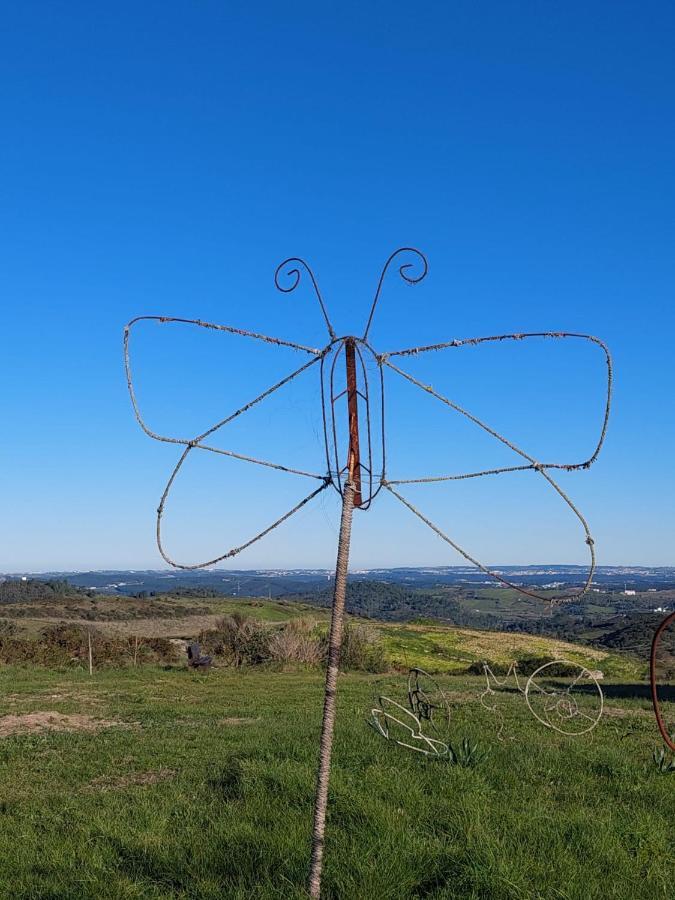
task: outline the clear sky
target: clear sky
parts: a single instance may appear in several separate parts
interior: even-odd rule
[[[167,314],[221,322],[319,346],[327,342],[319,310],[305,283],[291,296],[274,290],[274,267],[287,256],[300,255],[312,265],[339,334],[362,331],[382,264],[398,245],[417,245],[429,257],[429,276],[414,288],[388,278],[371,337],[378,350],[510,331],[571,330],[601,335],[613,351],[616,374],[614,407],[605,448],[595,467],[560,479],[589,520],[601,564],[674,564],[673,292],[675,283],[675,7],[669,2],[494,2],[238,4],[204,3],[19,3],[4,6],[0,43],[0,296],[2,332],[0,571],[163,566],[154,544],[154,510],[179,450],[144,436],[132,415],[122,364],[122,325],[136,314]],[[601,421],[603,367],[598,352],[571,343],[521,344],[459,349],[409,363],[409,369],[519,442],[536,457],[570,462],[587,456]],[[254,346],[242,339],[166,325],[143,327],[133,347],[140,402],[152,425],[172,436],[191,437],[303,361],[297,353]],[[490,564],[586,561],[584,536],[560,500],[536,473],[407,490],[407,495],[471,552]],[[168,548],[182,561],[196,561],[240,543],[307,493],[312,484],[225,458],[193,453],[166,516]],[[520,461],[393,373],[388,381],[387,418],[391,478],[455,472]],[[321,472],[319,383],[313,373],[219,435],[220,446]],[[353,566],[454,564],[462,561],[393,499],[380,495],[370,512],[356,513]],[[232,561],[233,567],[332,566],[339,515],[338,495],[329,490],[286,525]]]

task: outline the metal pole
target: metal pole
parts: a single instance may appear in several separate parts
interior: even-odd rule
[[[324,700],[324,704],[312,834],[312,846],[309,885],[310,897],[316,900],[320,897],[322,867],[329,779],[336,709],[337,684],[342,637],[352,519],[355,489],[351,478],[344,487],[341,519],[331,620]]]

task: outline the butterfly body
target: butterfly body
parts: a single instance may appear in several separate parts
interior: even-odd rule
[[[373,457],[378,454],[382,457],[381,440],[378,447],[373,446],[372,419],[382,417],[382,386],[376,391],[370,390],[368,370],[377,366],[377,355],[363,339],[351,335],[338,338],[329,345],[322,360],[322,387],[324,436],[328,469],[332,483],[341,495],[348,478],[354,485],[354,507],[367,509],[379,488],[379,475],[383,470],[383,459],[377,464],[378,478],[374,477]]]

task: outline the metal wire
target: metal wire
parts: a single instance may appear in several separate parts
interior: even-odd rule
[[[493,689],[492,684],[500,688],[505,688],[510,677],[513,675],[516,689],[524,695],[524,689],[520,685],[518,677],[517,663],[513,661],[510,665],[505,675],[501,681],[497,677],[487,663],[483,663],[483,669],[486,679],[486,690],[480,694],[479,701],[484,708],[490,712],[496,717],[499,724],[497,731],[497,740],[503,741],[505,722],[503,714],[495,702],[490,706],[486,701],[486,697],[496,697],[496,693]]]
[[[414,667],[409,670],[407,682],[407,707],[393,699],[383,695],[377,696],[377,705],[371,709],[371,717],[367,722],[381,737],[407,749],[432,757],[447,756],[450,752],[450,745],[444,741],[424,734],[424,723],[447,739],[450,719],[450,707],[446,696],[434,678],[422,669]],[[406,734],[405,740],[400,737],[399,729]]]
[[[557,732],[569,736],[580,736],[593,730],[601,720],[604,707],[604,695],[597,679],[592,672],[584,667],[563,661],[551,661],[541,666],[529,676],[524,693],[527,706],[532,714],[540,723]],[[551,667],[557,665],[561,662],[569,667],[574,666],[579,669],[579,674],[564,690],[548,689],[537,683],[537,679]],[[576,686],[584,678],[595,688],[599,701],[596,713],[591,715],[581,709],[573,693]],[[542,711],[538,713],[531,698],[534,692],[544,698]],[[575,722],[581,722],[578,730],[573,727]]]

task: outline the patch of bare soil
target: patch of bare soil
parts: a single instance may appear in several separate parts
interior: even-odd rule
[[[7,694],[3,699],[4,703],[9,706],[20,705],[26,705],[27,701],[41,703],[65,703],[76,700],[80,706],[99,706],[105,702],[101,697],[93,693],[88,692],[68,690],[64,691],[34,693],[30,695],[26,694]]]
[[[219,720],[218,724],[229,725],[246,725],[254,723],[258,721],[258,718],[242,717],[227,717]]]
[[[171,779],[175,777],[177,773],[174,769],[163,768],[155,771],[137,772],[128,773],[117,777],[105,776],[101,776],[95,779],[89,784],[88,789],[99,791],[121,790],[128,787],[152,785],[164,780]]]
[[[54,731],[84,731],[91,732],[110,727],[129,727],[127,723],[108,720],[98,719],[82,714],[72,714],[68,715],[53,711],[37,711],[37,712],[15,715],[11,714],[0,717],[0,738],[16,734],[35,733],[47,730]]]

